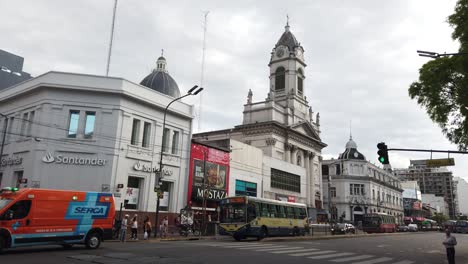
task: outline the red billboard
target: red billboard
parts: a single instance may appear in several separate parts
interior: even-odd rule
[[[229,185],[229,167],[230,157],[229,152],[219,149],[191,142],[191,152],[189,173],[188,194],[188,204],[192,201],[202,201],[204,194],[207,200],[217,201],[227,197]],[[202,186],[205,180],[205,188]]]

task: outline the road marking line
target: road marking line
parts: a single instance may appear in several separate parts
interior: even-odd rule
[[[324,259],[337,257],[353,255],[356,253],[350,253],[342,252],[344,253],[339,253],[324,255],[308,257],[308,258],[313,259]]]
[[[289,250],[285,250],[273,252],[272,253],[276,254],[291,253],[298,252],[311,251],[315,251],[320,249],[316,249],[310,248],[308,249],[303,249]]]
[[[249,248],[262,247],[273,246],[273,244],[260,244],[258,245],[235,245],[223,246],[221,247],[230,248]]]
[[[333,253],[337,251],[327,250],[325,251],[321,251],[311,252],[303,253],[289,254],[289,256],[300,256],[315,255],[331,253]]]
[[[361,256],[357,256],[351,257],[343,258],[332,260],[329,261],[338,262],[344,262],[356,260],[361,260],[369,258],[374,257],[373,255],[359,255]]]
[[[259,249],[254,251],[266,251],[264,252],[273,251],[279,250],[294,249],[298,249],[298,247],[293,247],[284,246],[280,247],[265,249]]]
[[[410,264],[414,263],[414,261],[404,260],[402,261],[401,261],[393,263],[394,264]]]
[[[235,249],[245,250],[249,250],[264,249],[282,248],[284,248],[287,246],[261,246],[263,247],[259,247],[251,248],[253,247],[245,248],[237,248]]]
[[[392,260],[392,258],[384,257],[376,259],[375,259],[359,262],[352,263],[355,264],[371,264],[383,262],[387,261]]]

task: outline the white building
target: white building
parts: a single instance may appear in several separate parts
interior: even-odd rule
[[[468,184],[466,180],[460,177],[455,177],[454,180],[458,182],[457,188],[457,192],[459,212],[465,215],[468,215]]]
[[[339,155],[338,159],[323,160],[322,167],[323,181],[325,182],[323,188],[325,208],[328,208],[331,214],[331,220],[338,221],[343,220],[353,222],[357,224],[362,220],[364,214],[380,212],[395,216],[398,222],[402,222],[403,216],[403,208],[402,189],[399,181],[392,173],[382,169],[371,163],[365,160],[365,156],[357,150],[357,144],[350,138],[346,145],[345,151]]]
[[[116,206],[123,204],[127,210],[154,212],[156,207],[155,174],[150,172],[159,168],[159,153],[161,152],[163,111],[167,104],[180,94],[177,84],[167,73],[165,59],[160,57],[157,63],[157,67],[142,83],[147,87],[119,78],[59,72],[49,72],[0,92],[0,113],[8,117],[8,125],[2,117],[1,130],[7,128],[0,172],[0,186],[16,185],[22,179],[22,186],[44,188],[113,192],[116,197]],[[162,187],[165,192],[164,198],[161,202],[161,211],[176,212],[186,205],[188,165],[192,129],[193,107],[181,102],[174,102],[168,110],[164,135],[163,183]]]
[[[437,213],[439,213],[443,214],[447,216],[449,215],[448,206],[447,202],[444,199],[444,197],[440,197],[433,194],[422,194],[422,201],[423,205],[427,205],[432,208],[434,208]]]
[[[320,171],[321,151],[327,145],[321,141],[319,115],[314,119],[314,115],[305,95],[305,70],[304,50],[290,30],[287,24],[284,32],[272,50],[269,65],[270,84],[267,90],[268,94],[265,100],[257,102],[253,102],[253,93],[249,91],[243,114],[243,123],[231,129],[194,134],[194,138],[198,141],[211,141],[233,139],[263,150],[264,159],[263,163],[264,188],[259,197],[275,199],[284,199],[281,197],[294,197],[295,201],[308,204],[312,217],[316,215],[316,208],[322,208],[321,175]]]

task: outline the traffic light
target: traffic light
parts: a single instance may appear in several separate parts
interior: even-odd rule
[[[377,153],[379,155],[378,159],[380,163],[385,164],[389,164],[389,162],[387,146],[384,142],[380,142],[382,143],[377,144],[377,148],[379,149]]]

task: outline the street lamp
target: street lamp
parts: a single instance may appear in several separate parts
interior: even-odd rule
[[[468,55],[468,52],[452,53],[445,53],[441,54],[434,52],[429,51],[425,51],[417,50],[418,55],[424,57],[436,58],[448,56],[455,56],[464,55]]]
[[[164,110],[163,125],[162,131],[161,148],[160,155],[159,170],[155,175],[155,191],[157,191],[157,200],[155,220],[155,228],[154,237],[157,237],[158,228],[159,215],[160,195],[159,197],[160,189],[160,180],[162,177],[163,162],[164,140],[164,136],[166,121],[167,110],[172,103],[190,95],[196,95],[201,92],[204,88],[203,88],[196,85],[189,89],[185,95],[179,97],[174,99],[168,104]]]

